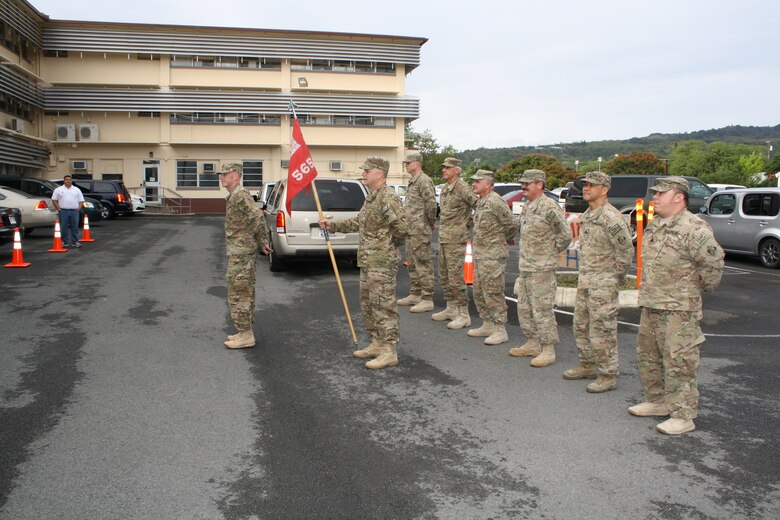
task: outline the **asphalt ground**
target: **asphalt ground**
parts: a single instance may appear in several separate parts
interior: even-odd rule
[[[46,253],[53,239],[37,232],[22,241],[29,269],[0,269],[3,317],[0,332],[0,518],[124,519],[129,518],[476,518],[727,519],[780,517],[779,394],[777,373],[780,363],[777,300],[780,272],[762,268],[756,259],[729,257],[721,288],[705,298],[703,363],[699,371],[701,403],[696,432],[671,438],[655,432],[656,419],[632,417],[625,409],[642,399],[635,363],[637,310],[621,310],[619,333],[621,376],[617,390],[596,396],[583,392],[587,381],[564,381],[560,373],[577,363],[568,309],[559,311],[558,364],[539,370],[505,352],[522,341],[513,301],[509,300],[510,344],[487,348],[477,339],[401,308],[400,366],[371,372],[349,354],[354,348],[329,263],[297,264],[285,273],[270,273],[262,260],[258,269],[257,348],[228,352],[221,344],[232,331],[225,302],[223,218],[217,217],[163,217],[141,216],[92,225],[96,242],[64,254]],[[338,264],[362,347],[366,342],[358,305],[358,271],[347,262]],[[509,298],[516,273],[517,253],[508,262],[506,294]],[[398,296],[408,292],[408,274],[400,270]],[[11,245],[2,245],[0,260],[10,261]]]

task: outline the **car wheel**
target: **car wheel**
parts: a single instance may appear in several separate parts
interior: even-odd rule
[[[759,247],[759,254],[761,262],[765,267],[774,268],[780,268],[780,241],[773,238],[768,238],[761,243]]]
[[[23,235],[25,237],[26,237],[32,233],[34,229],[35,228],[24,228]]]
[[[108,209],[104,204],[101,208],[101,216],[103,220],[105,220],[109,218],[109,215],[110,213]]]
[[[116,213],[113,207],[109,205],[104,205],[105,213],[106,211],[105,219],[109,220],[115,218],[116,214]]]
[[[286,266],[283,260],[280,259],[276,252],[276,249],[271,250],[273,251],[268,255],[269,261],[269,267],[271,272],[281,272],[285,270]],[[269,236],[269,243],[273,249],[271,238]]]

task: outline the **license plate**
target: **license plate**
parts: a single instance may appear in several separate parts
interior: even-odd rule
[[[17,224],[16,220],[15,215],[10,215],[9,218],[9,224],[13,226]]]

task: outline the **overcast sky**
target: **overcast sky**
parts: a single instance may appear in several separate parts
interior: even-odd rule
[[[407,77],[407,94],[421,99],[421,117],[412,125],[418,132],[429,128],[440,144],[451,144],[458,149],[545,144],[637,137],[656,132],[686,132],[732,125],[780,125],[780,0],[656,0],[652,1],[612,0],[569,1],[557,0],[386,1],[324,0],[190,0],[186,2],[170,0],[99,1],[93,0],[29,0],[40,11],[55,19],[131,22],[370,33],[422,37],[429,40],[422,48],[421,65]]]

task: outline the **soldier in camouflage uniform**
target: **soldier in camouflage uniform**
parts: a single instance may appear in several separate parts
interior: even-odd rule
[[[579,352],[580,366],[564,371],[563,378],[571,380],[598,378],[586,387],[586,392],[599,393],[616,388],[619,369],[617,343],[618,288],[627,275],[633,256],[633,247],[629,227],[623,215],[607,201],[611,180],[607,173],[592,171],[584,175],[583,198],[590,206],[580,218],[578,285],[573,323],[575,341]]]
[[[518,317],[523,333],[527,339],[526,343],[509,351],[512,357],[534,356],[531,366],[544,367],[556,362],[554,346],[559,340],[553,306],[557,287],[555,274],[559,253],[565,250],[571,241],[571,230],[558,203],[543,194],[546,175],[542,170],[531,169],[525,171],[519,180],[528,199],[520,216],[519,275],[515,284],[515,292],[518,298],[517,309]]]
[[[437,208],[434,183],[421,169],[422,155],[416,151],[408,154],[403,163],[411,178],[407,187],[405,204],[408,233],[406,244],[406,251],[410,284],[410,294],[406,297],[398,300],[398,305],[405,306],[411,305],[410,312],[419,313],[432,311],[434,307],[432,298],[434,279],[432,242],[432,232],[435,225]]]
[[[398,308],[395,294],[400,257],[399,248],[407,234],[406,216],[401,202],[395,191],[385,186],[390,163],[382,157],[368,157],[360,167],[363,171],[363,181],[371,191],[357,217],[332,223],[324,219],[320,221],[320,226],[333,232],[359,232],[358,265],[360,269],[360,304],[367,332],[371,338],[370,346],[352,353],[355,358],[373,358],[364,365],[372,370],[398,365],[396,348],[399,338]]]
[[[506,202],[493,190],[494,182],[494,172],[486,170],[479,170],[472,176],[473,190],[479,197],[475,208],[473,246],[475,273],[473,291],[476,306],[483,323],[481,327],[469,330],[468,335],[474,337],[487,337],[483,342],[487,345],[496,345],[507,342],[509,338],[505,326],[507,319],[507,308],[504,291],[506,265],[509,244],[514,243],[514,236],[517,230],[517,226]]]
[[[690,189],[687,180],[681,177],[661,177],[653,187],[656,217],[646,228],[642,244],[643,274],[638,303],[642,309],[637,348],[637,365],[642,384],[645,401],[628,409],[631,414],[639,416],[672,416],[655,427],[659,432],[671,435],[677,435],[695,430],[693,419],[697,416],[699,392],[697,388],[696,371],[700,363],[700,346],[705,340],[700,328],[702,313],[702,293],[714,290],[720,283],[724,265],[724,252],[716,241],[708,224],[687,210]]]
[[[444,159],[442,172],[446,183],[440,193],[440,211],[439,250],[438,262],[440,281],[446,302],[446,309],[432,315],[432,319],[438,321],[449,320],[448,329],[459,329],[471,325],[468,307],[468,295],[463,272],[466,244],[469,239],[470,231],[473,226],[472,213],[477,197],[461,178],[461,160],[452,157]]]
[[[228,337],[224,344],[226,348],[233,349],[247,348],[255,346],[255,338],[252,329],[255,306],[256,265],[258,252],[270,253],[264,221],[256,203],[245,189],[241,188],[242,164],[224,164],[219,175],[221,183],[229,192],[226,204],[225,235],[227,254],[227,299],[232,321],[239,332]]]

